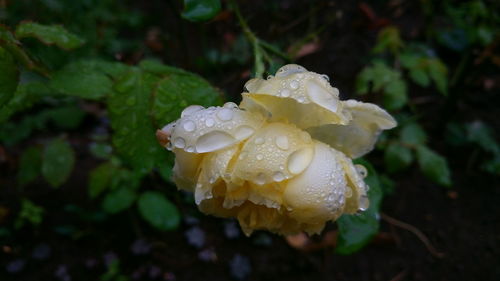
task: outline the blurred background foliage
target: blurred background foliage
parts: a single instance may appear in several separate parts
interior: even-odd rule
[[[416,235],[430,256],[443,257],[419,229],[394,219],[381,211],[399,217],[395,201],[408,202],[405,188],[431,186],[434,197],[456,200],[461,188],[472,188],[482,196],[489,196],[485,188],[494,188],[500,173],[500,155],[497,114],[500,88],[500,5],[494,1],[347,1],[288,1],[152,0],[144,1],[82,0],[74,1],[52,0],[0,0],[0,236],[3,252],[1,273],[9,279],[22,280],[35,276],[64,280],[96,278],[103,280],[196,280],[204,277],[186,273],[186,264],[200,267],[193,272],[205,272],[207,264],[222,274],[217,280],[293,276],[293,271],[305,268],[323,279],[331,269],[339,280],[360,279],[329,266],[318,265],[314,251],[328,249],[324,263],[332,262],[330,256],[351,255],[370,243],[398,239],[381,230],[381,220]],[[336,225],[330,225],[321,237],[309,238],[301,235],[283,238],[261,232],[247,239],[241,235],[234,222],[205,218],[198,212],[190,194],[178,192],[171,181],[172,155],[158,145],[155,139],[155,130],[178,118],[182,109],[190,104],[217,105],[229,100],[237,102],[245,81],[252,77],[267,77],[285,63],[299,63],[312,71],[327,74],[342,96],[377,103],[398,119],[399,127],[381,135],[376,151],[358,161],[368,167],[371,207],[361,215],[341,217]],[[268,270],[258,256],[274,248],[284,255],[291,251],[299,269]],[[247,252],[247,256],[226,253],[231,246],[214,246],[234,239],[264,249]],[[367,280],[392,278],[399,272],[409,276],[408,269],[372,271]],[[133,256],[148,255],[147,262],[140,262],[117,249],[130,242]],[[425,193],[417,199],[438,211],[443,204],[426,198]],[[182,256],[183,264],[172,262],[170,256],[179,251],[189,251],[191,256]],[[70,261],[65,261],[65,247],[79,253]],[[49,269],[28,271],[45,262]],[[77,242],[87,245],[85,251],[78,251]],[[499,246],[496,236],[488,250]],[[411,277],[426,275],[418,268]],[[223,222],[224,231],[213,230]],[[66,241],[62,246],[54,242],[60,239]],[[485,186],[469,187],[470,182]],[[456,209],[450,208],[450,216],[454,216]],[[102,239],[103,243],[90,243],[96,239]],[[499,199],[497,190],[491,197]]]

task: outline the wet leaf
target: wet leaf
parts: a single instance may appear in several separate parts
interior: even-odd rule
[[[412,122],[407,124],[401,129],[400,134],[400,139],[403,143],[412,145],[416,145],[423,144],[425,143],[427,139],[427,135],[424,130],[419,124],[415,122]]]
[[[13,96],[16,90],[19,80],[19,73],[16,64],[12,55],[4,49],[5,48],[0,47],[0,108],[10,100]]]
[[[427,147],[423,145],[419,145],[416,150],[417,154],[417,157],[420,168],[427,177],[433,181],[443,186],[450,187],[452,183],[451,184],[450,171],[446,159],[435,152],[431,150]]]
[[[138,201],[138,207],[139,211],[143,218],[153,226],[160,230],[166,231],[176,229],[180,222],[180,215],[175,205],[170,202],[162,193],[154,191],[148,191],[141,194]]]
[[[135,201],[137,197],[137,195],[135,191],[131,189],[126,187],[122,187],[107,193],[102,202],[102,207],[104,211],[110,214],[115,214],[124,210],[130,208]]]
[[[17,27],[15,33],[16,37],[20,39],[30,37],[36,38],[42,42],[50,45],[54,44],[61,48],[69,50],[79,47],[84,44],[84,40],[77,36],[67,31],[64,27],[57,25],[44,25],[32,22],[21,22]]]
[[[392,143],[387,146],[385,151],[384,158],[386,167],[389,172],[396,172],[402,170],[406,168],[411,164],[413,160],[413,156],[412,152],[409,148],[402,145],[398,143]]]
[[[181,16],[185,19],[196,22],[205,21],[210,19],[214,17],[220,11],[221,7],[220,0],[183,0],[184,4],[184,9]]]
[[[360,250],[363,247],[370,242],[370,241],[378,232],[380,224],[379,221],[379,211],[382,198],[383,195],[378,176],[373,167],[368,162],[358,158],[355,162],[366,167],[368,171],[368,175],[365,179],[365,181],[370,187],[368,193],[370,204],[369,208],[365,211],[358,215],[344,215],[337,220],[339,231],[337,243],[336,252],[343,255],[348,255]]]
[[[89,179],[88,189],[90,198],[94,199],[98,196],[104,191],[111,186],[112,179],[116,173],[116,166],[109,162],[102,164],[95,168],[90,172]]]
[[[35,180],[39,176],[41,168],[42,154],[42,149],[36,146],[32,146],[24,150],[22,154],[20,159],[19,170],[17,177],[18,179],[18,183],[22,186],[27,184]]]
[[[42,174],[47,181],[54,187],[58,187],[64,183],[68,178],[72,172],[75,161],[75,157],[74,152],[70,145],[67,141],[60,139],[55,139],[46,145],[43,153],[42,168]]]

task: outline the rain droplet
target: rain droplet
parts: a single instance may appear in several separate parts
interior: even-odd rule
[[[223,106],[224,108],[233,109],[237,109],[238,107],[238,105],[233,102],[226,102]]]
[[[297,80],[293,80],[292,82],[291,80],[289,87],[290,85],[290,88],[295,90],[299,88],[300,84]]]
[[[195,151],[195,150],[193,146],[188,146],[186,149],[187,152],[192,153]]]
[[[185,144],[185,140],[183,138],[179,137],[175,139],[174,142],[174,146],[178,148],[184,148],[186,143]]]
[[[279,148],[283,150],[287,150],[289,147],[289,142],[287,136],[282,135],[275,138],[277,139],[275,140],[276,144]]]
[[[325,74],[322,74],[321,77],[327,81],[329,82],[330,80],[329,76]]]
[[[190,132],[194,131],[196,129],[196,125],[193,121],[189,120],[188,120],[183,123],[183,127],[185,131]]]
[[[247,139],[249,137],[256,131],[251,127],[244,125],[242,126],[238,126],[240,127],[236,128],[234,135],[236,139],[241,140]]]
[[[198,153],[202,153],[214,151],[228,146],[232,144],[236,141],[232,136],[224,132],[218,131],[213,131],[202,136],[197,139],[196,144],[196,150]]]
[[[211,118],[207,118],[205,122],[205,125],[208,127],[213,127],[215,124],[215,120]]]
[[[238,157],[239,160],[242,160],[246,158],[248,153],[246,152],[241,152],[241,153]]]
[[[348,199],[349,198],[352,196],[352,189],[348,187],[345,191],[345,195]]]
[[[258,161],[263,160],[263,155],[261,154],[257,154],[256,156],[257,160],[260,160]]]
[[[297,100],[299,103],[304,103],[305,101],[304,97],[298,97]]]
[[[204,109],[204,107],[199,105],[192,105],[187,107],[182,111],[181,116],[181,118],[192,115],[194,113]]]
[[[290,90],[286,89],[284,89],[280,91],[280,95],[283,97],[289,97],[290,95]]]
[[[366,195],[362,195],[359,200],[359,209],[360,211],[364,211],[368,209],[369,205],[369,200],[367,196]]]
[[[281,172],[275,172],[273,175],[273,180],[277,182],[280,182],[284,180],[285,179],[285,175]]]
[[[260,145],[264,143],[265,142],[264,138],[260,137],[259,137],[255,139],[254,143],[258,145]]]
[[[305,170],[309,165],[311,162],[314,155],[314,151],[311,147],[307,147],[296,151],[291,154],[288,159],[287,163],[287,167],[289,171],[293,174],[299,174]]]
[[[261,173],[259,173],[255,179],[255,183],[259,185],[261,185],[265,184],[266,180],[265,174]]]
[[[367,169],[364,166],[357,164],[356,163],[355,167],[358,173],[364,178],[368,175]]]
[[[303,67],[299,65],[293,64],[289,64],[280,68],[276,73],[276,77],[283,77],[296,73],[306,72],[308,70]]]
[[[232,119],[233,117],[233,111],[229,109],[225,108],[223,108],[219,110],[216,115],[217,115],[218,118],[223,121],[228,121]]]
[[[306,143],[310,143],[311,141],[311,137],[308,133],[304,132],[301,132],[301,139]]]
[[[271,75],[268,75],[266,79],[269,80],[273,78],[275,76]]]

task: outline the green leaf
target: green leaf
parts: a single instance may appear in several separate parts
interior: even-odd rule
[[[124,65],[119,63],[110,63],[101,61],[91,60],[89,61],[79,61],[68,64],[62,69],[54,73],[53,78],[49,84],[52,88],[65,95],[76,96],[87,99],[95,100],[103,97],[107,95],[112,91],[113,85],[112,77],[125,73],[129,68]]]
[[[157,158],[166,153],[162,147],[157,142],[155,136],[155,131],[150,114],[151,101],[153,89],[160,79],[152,74],[146,73],[138,69],[134,69],[121,77],[116,83],[113,91],[108,100],[108,107],[111,120],[111,125],[114,131],[112,140],[118,154],[124,159],[127,164],[131,166],[137,171],[145,174],[149,172],[153,167]]]
[[[18,183],[22,186],[32,182],[39,176],[41,168],[42,156],[42,149],[36,146],[32,146],[24,150],[20,158],[19,171],[17,176],[18,180]]]
[[[220,0],[184,0],[184,9],[181,15],[185,19],[195,22],[205,21],[210,19],[214,17],[220,11],[221,7]]]
[[[385,151],[384,158],[385,164],[389,172],[396,172],[404,169],[408,167],[412,163],[413,159],[412,151],[408,148],[398,143],[392,143],[387,146]]]
[[[448,82],[447,77],[448,71],[446,65],[438,59],[429,59],[427,62],[428,69],[429,75],[436,85],[440,93],[446,96],[448,92]]]
[[[106,194],[102,203],[102,207],[104,211],[110,214],[115,214],[124,210],[130,208],[136,199],[137,195],[135,191],[129,188],[119,188]]]
[[[57,25],[44,25],[32,22],[21,22],[17,27],[15,33],[16,37],[20,39],[30,37],[34,37],[46,44],[50,45],[54,44],[61,48],[69,50],[74,49],[84,44],[84,40],[77,36],[69,32],[61,26]]]
[[[12,55],[4,49],[5,48],[0,47],[0,108],[10,100],[13,96],[16,90],[19,80],[19,73],[16,64]]]
[[[361,95],[366,94],[369,92],[370,88],[370,84],[373,79],[373,69],[370,67],[365,67],[358,75],[356,79],[356,92]]]
[[[60,139],[55,139],[46,145],[43,153],[42,168],[42,174],[47,181],[54,187],[58,187],[64,183],[68,178],[72,172],[75,161],[75,157],[74,152],[70,145],[67,141]]]
[[[58,127],[62,129],[74,129],[79,127],[83,120],[85,116],[85,112],[79,107],[75,105],[66,105],[68,106],[63,106],[55,108],[47,112],[48,116],[53,123]]]
[[[148,191],[141,194],[138,201],[138,207],[139,211],[143,218],[153,226],[160,230],[166,231],[173,230],[177,228],[180,222],[180,215],[175,205],[170,202],[162,193],[154,191]]]
[[[0,107],[0,123],[7,121],[10,117],[16,113],[30,108],[44,96],[49,95],[50,91],[43,82],[29,82],[29,83],[19,84],[15,93],[13,97],[2,107]]]
[[[425,143],[427,139],[427,135],[423,129],[419,124],[415,122],[412,122],[407,124],[401,129],[400,134],[400,139],[403,143],[411,145],[416,145],[423,144]]]
[[[417,157],[420,168],[427,177],[433,181],[443,186],[450,187],[452,183],[451,184],[450,171],[446,159],[435,152],[431,150],[427,147],[423,145],[419,145],[416,150],[417,154]]]
[[[368,171],[368,176],[364,179],[370,188],[368,192],[370,203],[369,209],[359,214],[353,215],[344,215],[337,220],[339,230],[339,234],[335,251],[340,254],[344,255],[348,255],[360,250],[363,247],[370,242],[373,237],[377,234],[380,226],[379,219],[379,211],[382,198],[383,195],[378,176],[373,167],[368,162],[358,158],[355,162],[366,167]]]
[[[390,81],[384,89],[384,104],[387,109],[392,110],[397,110],[403,107],[407,102],[408,97],[407,96],[407,88],[406,84],[404,80],[399,79]]]
[[[98,196],[105,190],[110,187],[112,180],[116,173],[116,166],[109,162],[102,164],[95,168],[91,171],[89,177],[88,190],[90,198],[94,199]]]
[[[424,87],[428,87],[430,83],[430,79],[427,73],[424,69],[418,68],[411,68],[409,74],[410,74],[410,78],[417,84],[420,86]]]
[[[204,79],[196,75],[192,74],[185,75],[179,74],[172,74],[164,76],[155,89],[155,98],[153,108],[153,113],[159,125],[162,126],[167,124],[179,118],[181,113],[184,108],[192,104],[198,104],[206,107],[220,104],[221,102],[220,93]]]
[[[466,126],[467,134],[467,138],[469,141],[479,145],[484,150],[490,152],[495,155],[500,153],[500,148],[494,137],[491,129],[487,125],[480,121],[476,121],[467,124]]]
[[[379,32],[376,46],[372,49],[374,53],[381,53],[388,49],[392,54],[397,54],[404,44],[400,36],[400,32],[398,28],[394,26],[390,26],[384,28]]]

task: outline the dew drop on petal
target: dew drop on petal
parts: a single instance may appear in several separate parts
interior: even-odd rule
[[[299,88],[300,85],[298,81],[294,80],[292,82],[291,80],[289,87],[290,85],[290,88],[295,90]]]
[[[357,164],[356,163],[355,167],[358,173],[364,178],[368,175],[367,169],[364,166]]]
[[[265,184],[266,180],[265,174],[261,173],[259,173],[255,179],[255,183],[259,185],[261,185]]]
[[[289,142],[287,136],[282,135],[275,138],[277,139],[275,140],[277,147],[283,150],[287,150],[289,147]]]
[[[368,209],[369,205],[369,200],[367,196],[366,195],[362,195],[359,200],[359,209],[360,211],[364,211]]]
[[[199,105],[192,105],[187,107],[182,111],[181,116],[181,118],[192,115],[192,114],[204,109],[204,107]]]
[[[314,155],[314,152],[312,148],[308,147],[306,147],[298,150],[292,153],[289,157],[287,161],[287,167],[291,174],[299,174],[305,170],[309,165],[311,162]]]
[[[285,175],[281,172],[277,171],[279,172],[275,172],[273,175],[273,180],[277,182],[280,182],[284,180],[285,179]]]
[[[174,140],[174,146],[178,148],[184,148],[186,143],[184,139],[180,137],[179,137]]]
[[[296,73],[307,72],[307,69],[299,65],[293,64],[287,64],[289,65],[282,66],[276,73],[276,77],[283,77]]]
[[[264,138],[260,137],[259,137],[255,139],[254,142],[255,144],[260,145],[264,143],[265,142]]]
[[[216,115],[217,115],[218,118],[223,121],[228,121],[232,119],[233,117],[233,111],[227,108],[223,108],[219,110]]]
[[[231,109],[235,109],[238,108],[238,105],[233,102],[227,102],[222,106],[225,108]]]
[[[185,131],[190,132],[194,131],[196,129],[196,125],[193,121],[189,120],[188,120],[183,123],[183,128]]]
[[[239,160],[243,160],[244,159],[247,157],[248,153],[244,151],[243,153],[242,151],[238,157]]]
[[[198,138],[196,142],[196,150],[198,153],[202,153],[214,151],[228,146],[232,144],[236,141],[232,136],[224,132],[218,131],[212,131]]]
[[[192,153],[195,151],[195,150],[193,146],[188,146],[186,149],[187,152]]]
[[[286,89],[284,89],[280,91],[280,96],[285,97],[289,97],[290,95],[290,90]]]
[[[234,134],[235,138],[239,140],[243,140],[251,136],[255,131],[252,127],[244,125],[237,127]]]
[[[263,160],[263,155],[261,154],[257,154],[256,156],[257,160],[260,160],[258,161]]]
[[[322,74],[321,77],[327,81],[329,82],[330,80],[329,76],[325,74]]]
[[[347,188],[345,192],[345,196],[348,198],[350,198],[352,195],[352,189],[348,187]]]
[[[213,127],[215,124],[215,120],[211,118],[207,118],[205,121],[205,125],[208,127]]]

